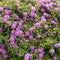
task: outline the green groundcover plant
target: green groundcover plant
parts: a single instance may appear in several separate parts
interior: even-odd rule
[[[60,3],[58,1],[54,0],[0,0],[0,60],[60,60]]]

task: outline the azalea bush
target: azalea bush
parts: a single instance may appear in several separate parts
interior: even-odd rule
[[[60,60],[60,3],[58,1],[54,0],[1,0],[0,5],[0,59],[3,60]]]

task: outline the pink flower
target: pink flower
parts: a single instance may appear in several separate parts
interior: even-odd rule
[[[19,34],[20,31],[15,31],[15,36],[19,36],[20,32]]]
[[[24,20],[20,20],[18,23],[18,28],[20,29],[22,27],[23,21]]]
[[[38,17],[37,16],[37,14],[36,13],[31,11],[30,16],[34,18]]]
[[[29,35],[29,38],[32,39],[33,37],[33,35]]]
[[[4,15],[4,19],[10,19],[10,16],[8,15]]]
[[[30,46],[30,49],[33,50],[34,50],[34,46]]]
[[[30,60],[28,59],[32,58],[32,54],[28,53],[26,55],[25,53],[24,60]]]
[[[11,10],[5,10],[5,15],[10,15],[11,14]]]
[[[45,13],[43,13],[43,15],[45,18],[49,18],[49,14]]]
[[[38,60],[41,60],[43,58],[44,54],[45,53],[39,53],[39,55]]]
[[[60,7],[60,3],[59,3],[56,5]]]
[[[56,50],[52,49],[49,51],[51,54],[55,53],[55,51]]]
[[[4,11],[3,10],[3,7],[0,7],[0,12]]]
[[[6,54],[2,56],[5,58],[8,58],[8,55]]]
[[[27,20],[27,17],[23,17],[24,20]]]
[[[46,20],[44,16],[41,16],[40,20],[41,18],[41,22],[42,21]]]
[[[14,41],[15,39],[14,35],[11,35],[10,37],[10,41]]]
[[[17,25],[17,22],[13,22],[11,26],[12,29],[15,29]]]
[[[5,22],[9,25],[7,26],[11,26],[12,24],[12,22],[10,21]]]
[[[31,7],[31,11],[35,12],[36,10],[36,8],[35,7]]]
[[[39,34],[37,34],[37,38],[40,38],[42,36]]]
[[[38,22],[33,25],[36,27],[40,27],[40,23]]]
[[[29,30],[29,32],[33,32],[34,30],[34,28],[32,26]]]
[[[2,21],[7,22],[8,19],[10,19],[10,16],[9,15],[5,15],[4,18],[4,20]]]
[[[53,20],[50,22],[55,25],[57,23]]]
[[[60,48],[60,43],[56,43],[55,46],[56,48]]]
[[[51,59],[53,60],[57,60],[57,57],[55,56]]]
[[[55,8],[56,11],[60,11],[60,8]]]
[[[5,44],[1,43],[0,44],[0,48],[5,48]]]
[[[23,16],[26,17],[27,17],[27,12],[23,12]]]
[[[48,29],[48,25],[44,25],[44,29],[47,30]]]
[[[1,48],[0,49],[0,53],[2,53],[4,58],[8,58],[7,51],[5,49]]]
[[[23,38],[24,43],[25,42],[27,42],[29,41],[25,38]]]
[[[16,14],[13,15],[15,20],[18,20],[19,18],[20,17]]]
[[[44,50],[42,48],[38,48],[34,50],[36,51],[34,52],[39,53],[44,53]]]
[[[43,9],[42,7],[40,11],[42,12],[40,13],[42,13],[46,12],[45,11],[44,7]]]
[[[23,31],[18,29],[17,31],[16,29],[15,36],[23,35]]]
[[[3,55],[7,53],[5,49],[1,48],[0,49],[0,53],[4,54]]]
[[[0,27],[0,32],[4,31],[2,30],[4,29]]]
[[[41,1],[40,4],[41,7],[44,7],[45,6],[44,2]]]
[[[25,35],[28,36],[29,36],[29,32],[25,32]]]

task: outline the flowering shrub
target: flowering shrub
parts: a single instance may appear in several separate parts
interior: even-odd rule
[[[2,0],[0,3],[0,54],[1,52],[0,56],[1,56],[0,58],[4,60],[6,59],[7,60],[60,60],[59,55],[60,57],[60,51],[59,53],[60,49],[60,14],[59,16],[60,12],[60,3],[58,1],[52,0],[19,0],[21,1],[17,0]]]

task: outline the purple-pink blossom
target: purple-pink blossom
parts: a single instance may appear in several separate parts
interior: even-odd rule
[[[53,55],[52,60],[57,60],[57,58],[58,57],[54,56]]]
[[[32,6],[31,9],[31,11],[35,12],[36,10],[36,8]]]
[[[30,60],[31,57],[32,59],[33,55],[29,53],[27,53],[26,55],[25,53],[24,60]]]
[[[4,11],[3,10],[3,7],[0,7],[0,12]]]
[[[49,18],[49,14],[45,13],[43,13],[43,16],[47,18]]]
[[[36,13],[31,11],[30,14],[31,17],[36,18],[37,16],[37,14]]]
[[[13,15],[13,16],[15,20],[18,20],[19,18],[20,17],[16,14]]]
[[[0,32],[4,31],[3,30],[2,26],[1,28],[0,26]]]
[[[10,15],[12,13],[11,10],[5,10],[5,15]]]
[[[30,46],[30,49],[33,50],[34,50],[34,46]]]
[[[47,30],[48,29],[48,25],[44,25],[44,29]]]
[[[8,55],[6,54],[2,56],[5,58],[8,58]]]
[[[15,29],[17,25],[17,22],[13,22],[11,26],[12,29]]]
[[[38,60],[41,60],[43,58],[44,54],[45,53],[39,53]]]
[[[5,44],[1,43],[0,44],[0,48],[5,48]]]
[[[23,12],[23,16],[26,17],[27,17],[27,12]]]
[[[4,54],[3,55],[7,53],[5,49],[1,48],[0,49],[0,53]]]
[[[55,46],[55,48],[60,48],[60,43],[57,43],[53,46]]]
[[[10,18],[10,16],[8,15],[4,15],[4,20],[2,21],[7,22]]]
[[[40,13],[42,13],[46,12],[45,11],[44,7],[43,9],[42,7],[40,11],[42,12]]]
[[[54,51],[56,50],[52,49],[48,51],[52,54],[56,52]]]
[[[56,22],[56,21],[52,20],[51,23],[52,24],[54,24],[55,26]]]

